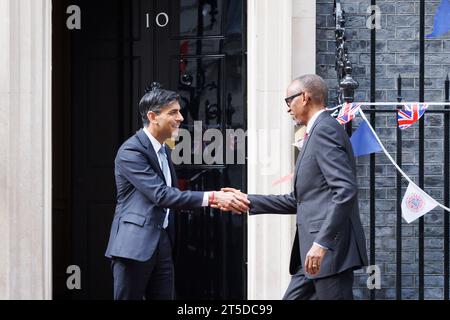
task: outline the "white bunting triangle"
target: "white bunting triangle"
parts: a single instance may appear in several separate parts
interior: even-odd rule
[[[402,217],[409,223],[410,223],[432,210],[438,205],[438,202],[433,199],[416,185],[414,183],[410,183],[403,198],[401,206],[402,210]]]

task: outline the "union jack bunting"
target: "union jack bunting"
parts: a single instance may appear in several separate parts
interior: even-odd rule
[[[398,125],[401,130],[403,130],[411,126],[412,125],[422,117],[428,107],[428,105],[427,104],[419,103],[415,103],[411,104],[405,104],[403,110],[398,110]]]
[[[345,103],[341,109],[336,119],[341,125],[346,123],[352,120],[360,110],[361,104]]]

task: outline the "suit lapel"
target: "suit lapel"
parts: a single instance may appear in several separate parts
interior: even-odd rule
[[[296,189],[297,179],[299,172],[298,172],[302,158],[306,152],[307,148],[308,145],[314,130],[318,124],[319,123],[328,116],[327,111],[323,111],[319,116],[313,125],[309,133],[308,138],[302,148],[298,157],[298,159],[296,163],[295,171],[294,188],[294,193],[296,196]]]
[[[146,149],[146,153],[150,161],[150,164],[153,168],[159,175],[164,181],[166,184],[165,178],[160,166],[158,158],[152,144],[150,140],[142,128],[139,132],[138,130],[137,136],[141,143],[144,147]]]

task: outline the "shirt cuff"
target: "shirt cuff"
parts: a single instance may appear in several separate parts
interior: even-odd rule
[[[329,250],[329,248],[322,245],[316,242],[313,243],[320,247],[324,249]]]
[[[202,205],[202,207],[208,207],[209,205],[209,197],[211,192],[205,192],[204,195]]]

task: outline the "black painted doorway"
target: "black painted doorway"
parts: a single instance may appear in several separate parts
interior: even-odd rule
[[[112,277],[109,260],[104,256],[115,205],[114,158],[119,146],[140,128],[137,106],[146,86],[154,80],[181,94],[185,129],[192,131],[195,121],[202,121],[203,131],[209,128],[220,130],[225,138],[229,129],[246,129],[246,0],[179,0],[175,1],[131,0],[54,0],[53,5],[53,260],[53,291],[55,299],[112,299]],[[175,248],[177,293],[179,299],[246,299],[246,217],[223,214],[215,210],[202,209],[198,210],[184,210],[177,215],[177,243]],[[204,163],[177,165],[180,187],[194,190],[214,190],[224,186],[232,186],[246,191],[246,164]],[[78,5],[81,11],[81,30],[68,30],[66,26],[66,8],[71,5]],[[81,290],[67,290],[67,268],[70,264],[81,268]],[[236,146],[224,140],[224,150],[235,150]]]

